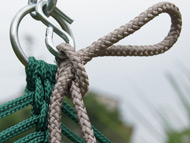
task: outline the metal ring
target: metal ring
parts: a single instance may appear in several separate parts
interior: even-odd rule
[[[18,31],[19,25],[24,16],[33,11],[35,11],[36,4],[31,4],[29,5],[28,5],[21,9],[16,15],[13,19],[11,24],[10,31],[10,38],[12,46],[13,49],[16,55],[23,65],[27,67],[28,63],[28,58],[24,52],[23,51],[20,44],[18,37]],[[51,17],[55,18],[60,25],[64,30],[70,34],[70,35],[69,36],[67,33],[67,37],[68,35],[71,40],[70,36],[71,35],[72,38],[72,33],[65,23],[63,22],[64,20],[58,15],[55,14],[55,13],[51,15],[53,16]]]

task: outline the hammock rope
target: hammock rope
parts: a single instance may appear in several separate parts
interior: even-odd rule
[[[24,132],[34,127],[35,127],[35,132],[27,135],[22,138],[14,142],[16,143],[33,142],[38,143],[42,142],[47,143],[62,143],[62,133],[70,140],[75,143],[96,143],[97,141],[101,143],[110,143],[112,142],[94,127],[91,124],[86,109],[83,102],[83,97],[88,90],[88,76],[86,73],[84,66],[86,64],[95,57],[110,56],[151,56],[163,53],[172,47],[177,40],[180,34],[182,24],[181,15],[178,8],[174,4],[167,2],[159,3],[149,8],[149,9],[142,13],[133,20],[117,29],[88,46],[87,48],[76,51],[74,49],[70,44],[64,43],[57,46],[58,52],[65,55],[61,57],[56,57],[57,65],[48,64],[44,61],[38,60],[32,57],[28,59],[21,54],[20,60],[26,67],[26,78],[27,84],[24,95],[3,105],[0,106],[0,119],[5,117],[26,107],[32,104],[31,117],[1,132],[0,133],[0,143],[4,143],[11,138]],[[167,36],[159,44],[143,46],[119,45],[114,45],[114,44],[138,30],[144,25],[161,13],[168,13],[171,18],[171,27]],[[62,112],[75,122],[80,125],[82,132],[83,138],[78,136],[61,122],[61,114]],[[72,99],[75,110],[63,100],[63,96],[71,97]],[[35,9],[35,4],[25,7],[31,11]],[[12,34],[14,40],[15,33],[14,22],[12,30],[14,34]],[[21,48],[16,45],[14,50],[18,52]],[[61,32],[63,34],[66,32],[57,30],[58,36]],[[29,11],[25,11],[20,20]],[[40,20],[47,25],[48,21],[44,22],[43,20]],[[16,42],[18,39],[18,34],[16,34]],[[50,24],[56,29],[49,21],[48,28]],[[55,17],[55,19],[59,19],[59,17]],[[45,4],[46,1],[41,1]],[[20,22],[17,19],[17,24]],[[15,42],[12,42],[14,47]],[[16,53],[18,57],[20,54]],[[56,13],[52,14],[56,16]],[[39,2],[36,7],[38,7]]]
[[[24,95],[3,105],[0,106],[0,119],[4,118],[9,115],[30,105],[32,105],[31,117],[1,132],[0,133],[0,143],[4,143],[9,139],[26,131],[34,127],[36,128],[36,132],[30,134],[14,142],[16,143],[34,142],[37,143],[42,142],[47,143],[49,142],[48,129],[47,125],[48,123],[48,106],[51,94],[52,94],[52,90],[56,81],[55,80],[55,75],[57,70],[57,66],[55,65],[48,64],[43,61],[39,61],[34,58],[29,58],[29,65],[26,69],[27,79],[26,77],[27,84]],[[62,133],[70,140],[75,143],[84,143],[84,140],[69,129],[62,123],[61,128],[62,126]],[[75,122],[78,123],[76,116],[72,107],[65,102],[63,102],[62,111]],[[98,131],[94,128],[96,130],[95,133],[96,138],[98,139],[100,143],[111,143],[111,141]]]
[[[58,68],[56,78],[56,83],[50,99],[49,112],[49,130],[50,142],[52,143],[56,142],[59,143],[62,141],[61,128],[61,108],[64,96],[72,98],[73,103],[77,116],[83,137],[84,140],[88,143],[96,143],[96,139],[94,135],[88,115],[83,101],[83,97],[88,90],[89,83],[88,80],[88,76],[85,70],[84,65],[86,64],[95,57],[112,56],[150,56],[157,55],[163,53],[171,48],[177,40],[180,34],[182,22],[181,19],[181,15],[178,8],[174,4],[167,2],[161,2],[149,8],[134,19],[117,29],[96,41],[86,48],[76,51],[74,49],[70,44],[66,43],[61,44],[57,46],[58,51],[64,55],[63,58],[59,57],[56,58],[58,64]],[[171,25],[170,30],[168,34],[161,42],[154,45],[139,46],[123,45],[114,45],[114,44],[137,31],[138,30],[147,23],[162,13],[167,13],[171,18]]]

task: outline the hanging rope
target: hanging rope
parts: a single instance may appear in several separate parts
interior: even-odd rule
[[[177,7],[173,4],[168,2],[159,3],[151,7],[133,20],[110,33],[104,37],[93,43],[89,46],[76,52],[69,44],[61,44],[56,48],[67,56],[63,59],[57,59],[58,67],[56,78],[56,83],[52,95],[50,99],[49,112],[49,135],[50,143],[61,143],[62,139],[61,134],[61,111],[63,96],[71,97],[72,99],[79,123],[81,127],[84,140],[88,143],[95,143],[96,141],[87,113],[86,109],[83,102],[82,98],[88,90],[88,77],[85,70],[84,65],[92,59],[92,58],[102,56],[150,56],[160,54],[166,51],[173,46],[173,45],[177,40],[179,36],[181,29],[182,22],[181,21],[181,15]],[[154,45],[144,46],[132,46],[128,45],[126,46],[122,45],[114,46],[115,43],[133,33],[139,29],[148,22],[157,16],[162,13],[168,13],[171,18],[171,28],[167,36],[159,43]]]
[[[5,104],[0,106],[0,119],[1,119],[9,115],[30,105],[32,105],[32,112],[31,117],[23,121],[0,132],[0,143],[5,143],[9,139],[22,133],[34,127],[35,127],[36,131],[25,136],[21,138],[13,143],[26,143],[31,142],[39,143],[43,142],[44,143],[48,143],[49,141],[48,129],[47,125],[48,121],[48,107],[50,96],[56,81],[55,76],[57,70],[57,66],[45,63],[44,61],[38,61],[33,58],[29,58],[29,63],[27,69],[26,67],[27,86],[25,90],[25,95],[22,96]],[[62,123],[61,124],[62,134],[66,136],[70,140],[75,143],[84,143],[84,140],[69,129]],[[65,102],[63,102],[62,111],[71,119],[78,124],[77,118],[72,107]],[[107,138],[94,127],[93,128],[94,132],[97,139],[100,143],[111,143],[111,141]]]

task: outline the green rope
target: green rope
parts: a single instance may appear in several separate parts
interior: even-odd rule
[[[27,85],[25,91],[25,95],[22,96],[14,100],[8,102],[0,106],[0,119],[5,117],[11,114],[28,106],[28,105],[32,105],[31,117],[1,132],[0,133],[0,143],[3,143],[9,139],[15,136],[32,128],[32,127],[36,127],[36,132],[30,134],[14,142],[15,143],[25,143],[23,142],[36,143],[41,142],[48,143],[48,136],[49,138],[48,131],[48,107],[51,94],[56,81],[55,80],[55,75],[57,70],[57,66],[45,63],[44,61],[38,61],[33,58],[29,58],[29,63],[26,69],[26,77]],[[83,139],[74,133],[63,124],[62,125],[62,133],[70,140],[75,143],[84,143]],[[78,124],[78,121],[74,111],[66,102],[63,102],[63,112]],[[100,143],[112,143],[106,137],[93,127],[94,132],[97,139]]]
[[[27,143],[36,138],[39,138],[40,137],[44,140],[45,135],[44,132],[35,132],[33,133],[32,133],[14,142],[15,143]]]
[[[30,129],[35,126],[36,122],[37,123],[39,119],[39,117],[32,117],[30,118],[25,120],[16,125],[9,128],[0,133],[0,143],[3,143],[7,140],[21,133]]]
[[[44,142],[44,136],[40,136],[40,137],[35,138],[28,143],[40,143]]]
[[[0,119],[5,117],[19,110],[24,108],[29,105],[32,104],[33,100],[32,95],[33,97],[33,93],[29,93],[25,94],[25,95],[18,98],[14,100],[10,101],[7,103],[1,106],[0,107]]]

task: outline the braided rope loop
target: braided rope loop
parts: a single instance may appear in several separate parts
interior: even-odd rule
[[[106,56],[150,56],[157,55],[163,53],[172,47],[177,40],[180,34],[182,25],[182,21],[180,12],[178,8],[174,4],[167,2],[161,2],[151,7],[132,20],[128,23],[115,30],[107,35],[92,43],[91,45],[84,49],[79,50],[78,52],[81,57],[81,59],[85,65],[88,61],[90,61],[93,57]],[[161,42],[154,45],[139,46],[125,45],[113,45],[122,39],[132,34],[138,30],[144,25],[157,16],[162,13],[167,13],[170,15],[171,19],[171,27],[169,32],[167,36]]]
[[[50,100],[49,111],[49,133],[50,143],[55,143],[53,142],[61,143],[61,123],[60,125],[61,117],[61,110],[63,95],[71,97],[76,111],[78,120],[82,130],[84,140],[88,143],[95,143],[96,141],[86,109],[83,102],[82,98],[88,90],[88,77],[84,68],[84,65],[88,62],[94,57],[103,56],[151,56],[163,53],[173,46],[173,45],[177,40],[180,34],[182,22],[181,19],[181,15],[178,8],[174,4],[167,2],[163,2],[155,5],[149,8],[149,9],[142,13],[133,20],[117,29],[105,36],[96,41],[86,48],[78,51],[74,51],[73,47],[68,44],[61,44],[56,48],[61,52],[62,52],[66,55],[66,59],[57,59],[58,65],[57,75],[56,77],[57,81],[55,86]],[[142,46],[121,45],[115,46],[114,44],[138,30],[144,25],[157,16],[162,13],[168,13],[171,18],[171,28],[167,36],[159,43],[154,45]]]

